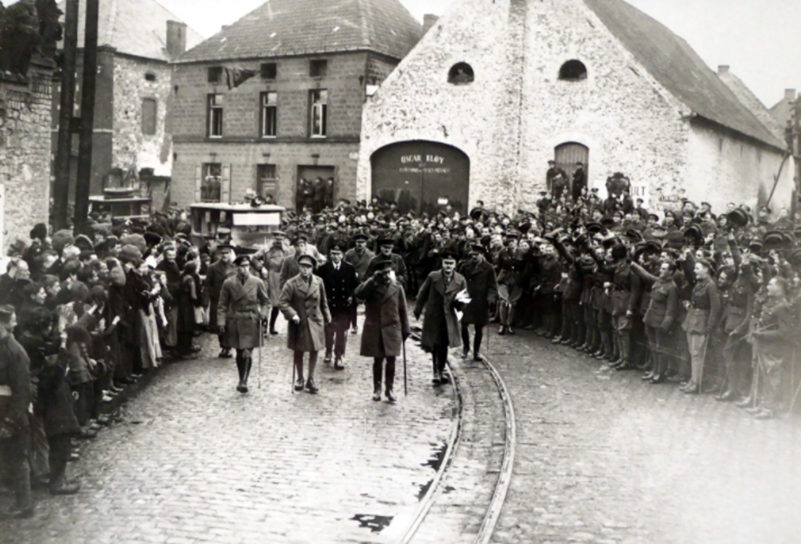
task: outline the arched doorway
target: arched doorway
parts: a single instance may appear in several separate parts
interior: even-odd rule
[[[577,142],[568,142],[559,145],[555,149],[555,158],[556,166],[564,170],[567,174],[571,190],[572,190],[572,184],[573,174],[577,167],[578,162],[582,162],[587,179],[589,179],[589,148]]]
[[[411,210],[418,214],[422,213],[435,214],[449,205],[464,216],[467,212],[469,189],[469,159],[465,153],[453,146],[429,141],[416,140],[391,144],[378,150],[371,155],[372,179],[372,195],[386,202],[395,203],[402,214]]]

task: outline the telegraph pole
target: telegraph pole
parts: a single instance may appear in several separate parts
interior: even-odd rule
[[[68,225],[68,207],[73,116],[75,87],[76,56],[77,51],[79,0],[67,0],[66,5],[64,40],[64,53],[60,87],[60,100],[59,127],[56,156],[54,168],[55,172],[55,179],[53,189],[54,208],[53,213],[53,232],[63,229]]]
[[[74,233],[82,233],[86,231],[92,170],[92,151],[94,128],[94,115],[96,82],[98,65],[97,59],[98,37],[99,0],[87,0],[83,63],[83,81],[81,101],[81,116],[78,166],[75,201],[74,226]]]

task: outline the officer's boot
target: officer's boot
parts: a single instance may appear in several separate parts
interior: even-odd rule
[[[246,392],[247,390],[245,383],[245,379],[246,365],[243,354],[237,349],[236,356],[236,362],[238,371],[239,381],[236,390],[242,393]]]
[[[379,358],[375,358],[373,365],[373,380],[374,390],[372,400],[377,402],[381,400],[382,371],[383,359]]]
[[[385,369],[385,388],[386,395],[388,402],[392,403],[396,402],[396,398],[394,394],[394,390],[395,368],[394,360],[391,359],[386,362]]]
[[[252,357],[248,356],[243,356],[244,375],[242,381],[242,388],[241,393],[248,393],[248,388],[247,384],[252,365]]]

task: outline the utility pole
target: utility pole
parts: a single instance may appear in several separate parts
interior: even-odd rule
[[[70,170],[75,84],[76,58],[77,51],[79,0],[67,0],[66,5],[64,43],[64,53],[60,87],[60,100],[59,127],[55,165],[55,179],[53,190],[54,209],[53,214],[53,232],[63,229],[68,225],[68,209]]]
[[[97,57],[98,40],[99,0],[86,0],[86,16],[83,63],[83,81],[81,101],[81,118],[79,152],[75,200],[74,227],[75,234],[84,233],[87,229],[87,222],[92,171],[92,153],[94,125],[95,92],[98,66]]]

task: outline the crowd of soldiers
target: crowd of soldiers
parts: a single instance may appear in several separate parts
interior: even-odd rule
[[[447,361],[451,349],[480,360],[487,326],[495,322],[498,335],[513,335],[520,328],[586,353],[617,370],[639,370],[647,384],[677,383],[688,394],[714,393],[719,401],[732,401],[762,420],[790,410],[796,397],[797,334],[801,289],[801,234],[786,215],[770,220],[770,209],[731,205],[715,214],[707,203],[683,202],[680,208],[653,213],[631,197],[629,180],[621,172],[609,177],[603,201],[580,171],[561,191],[543,192],[535,209],[508,214],[485,208],[481,201],[465,216],[447,207],[436,215],[418,214],[376,199],[289,212],[267,247],[240,248],[221,238],[196,248],[185,213],[156,214],[148,221],[91,221],[92,234],[50,233],[43,223],[31,230],[31,241],[14,243],[5,275],[0,277],[0,447],[7,470],[3,477],[17,489],[16,517],[33,515],[30,486],[47,485],[52,493],[76,493],[80,485],[65,478],[75,439],[92,437],[108,418],[102,408],[127,386],[165,361],[197,358],[195,339],[202,329],[218,335],[219,357],[236,359],[239,392],[247,393],[253,350],[278,332],[279,315],[287,319],[287,347],[294,352],[293,391],[319,392],[315,377],[318,352],[324,352],[324,363],[339,371],[347,368],[347,336],[356,333],[360,303],[366,308],[359,354],[373,359],[373,400],[395,402],[395,363],[411,334],[432,357],[432,385],[448,383]],[[562,186],[567,175],[552,166],[547,175],[551,191]],[[408,314],[423,322],[413,327]]]

